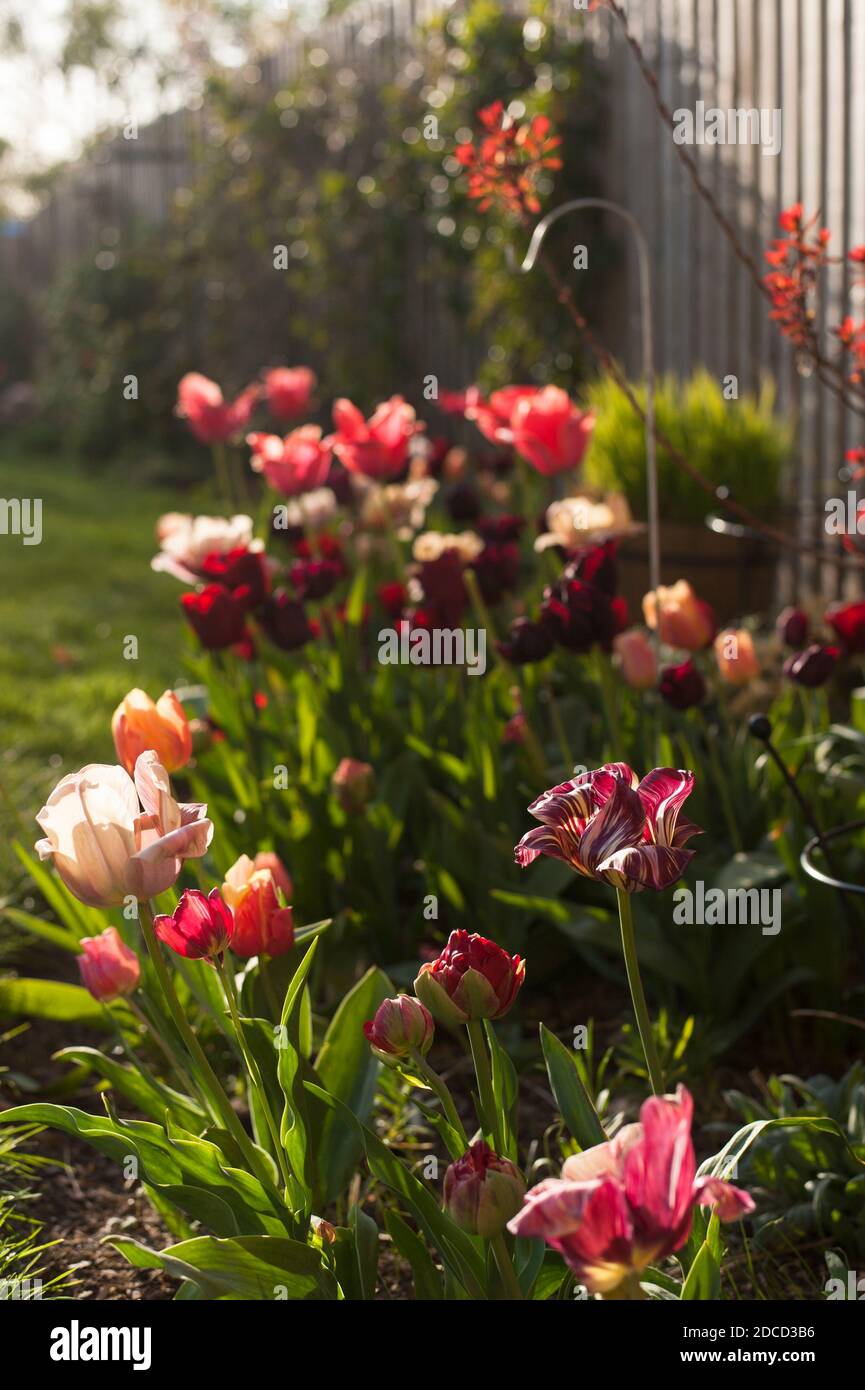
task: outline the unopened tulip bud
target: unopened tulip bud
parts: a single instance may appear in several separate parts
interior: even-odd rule
[[[462,930],[454,930],[436,961],[423,965],[415,981],[415,993],[436,1019],[450,1028],[485,1018],[497,1019],[510,1009],[524,980],[526,964],[517,956],[511,956],[494,942]]]
[[[118,759],[131,774],[134,769],[137,759],[142,752],[153,750],[168,773],[176,772],[185,766],[192,754],[192,736],[188,719],[180,702],[172,691],[165,691],[155,703],[145,691],[134,689],[127,694],[114,713],[111,727]]]
[[[521,1208],[526,1190],[526,1183],[518,1168],[510,1161],[496,1155],[482,1139],[471,1146],[461,1158],[448,1167],[444,1181],[444,1204],[448,1213],[458,1226],[469,1234],[489,1239],[501,1234],[508,1222]]]
[[[363,1030],[373,1052],[388,1065],[394,1065],[397,1060],[409,1056],[414,1050],[424,1056],[428,1051],[434,1038],[434,1025],[431,1013],[415,998],[405,993],[395,998],[385,1000],[379,1005],[373,1020],[364,1023]]]
[[[784,644],[795,649],[801,648],[806,644],[809,630],[809,621],[806,613],[800,609],[789,607],[783,610],[777,619],[776,628]]]
[[[374,785],[374,769],[370,764],[351,758],[343,758],[332,775],[331,785],[343,810],[349,813],[361,811],[372,797]]]
[[[77,958],[82,983],[96,1000],[105,1004],[119,996],[129,995],[138,987],[140,976],[140,966],[137,956],[122,940],[116,928],[108,927],[100,936],[81,938],[82,954]]]

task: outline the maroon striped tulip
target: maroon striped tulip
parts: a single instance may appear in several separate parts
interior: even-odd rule
[[[509,1223],[509,1229],[519,1236],[543,1238],[565,1261],[591,1293],[620,1297],[648,1266],[681,1249],[689,1237],[695,1205],[710,1205],[721,1221],[734,1221],[755,1208],[749,1194],[716,1177],[696,1178],[696,1161],[691,1135],[693,1101],[687,1089],[680,1085],[675,1096],[652,1097],[641,1106],[640,1123],[626,1126],[615,1139],[568,1158],[560,1179],[546,1179],[528,1192],[522,1210]]]
[[[683,846],[700,828],[678,815],[694,786],[694,773],[688,771],[657,767],[641,781],[625,763],[611,763],[545,792],[527,809],[542,824],[526,833],[515,849],[516,862],[523,868],[543,854],[562,860],[578,872],[628,892],[666,888],[675,883],[695,853]]]
[[[451,1027],[486,1018],[495,1019],[504,1015],[511,1007],[524,980],[526,964],[517,956],[511,956],[494,942],[463,930],[456,930],[451,933],[445,948],[435,961],[423,965],[415,981],[415,993],[437,1020]]]

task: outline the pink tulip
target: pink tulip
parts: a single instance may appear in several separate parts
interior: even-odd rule
[[[329,441],[337,457],[350,472],[379,480],[394,477],[402,471],[408,458],[408,445],[411,438],[422,426],[417,422],[414,410],[401,396],[394,396],[379,405],[367,422],[356,406],[345,398],[338,399],[333,405],[334,432]]]
[[[726,683],[738,686],[747,684],[761,673],[751,634],[746,629],[724,630],[715,639],[714,648],[720,676]]]
[[[220,388],[216,383],[199,373],[186,374],[179,383],[176,413],[188,421],[190,429],[198,441],[205,444],[222,443],[241,434],[247,426],[259,393],[258,386],[249,386],[232,403],[226,403]]]
[[[696,651],[709,646],[716,631],[715,615],[709,604],[698,598],[688,581],[681,580],[669,587],[659,586],[658,590],[648,592],[643,599],[643,612],[647,626],[653,630],[658,627],[658,610],[660,607],[660,638],[665,644],[690,651]]]
[[[316,374],[308,367],[301,366],[294,368],[276,368],[264,373],[264,388],[267,405],[271,413],[280,420],[292,420],[300,417],[308,411],[317,382]]]
[[[592,413],[580,411],[564,390],[550,385],[532,396],[519,398],[513,409],[510,422],[514,448],[542,475],[551,476],[579,466],[589,443],[594,425]]]
[[[286,901],[290,901],[293,896],[293,885],[292,880],[281,858],[274,851],[261,851],[256,854],[253,863],[254,870],[270,870],[277,888],[283,895]]]
[[[621,671],[624,680],[631,688],[639,691],[654,688],[657,683],[658,671],[655,649],[645,633],[638,629],[631,629],[614,637],[613,648],[619,658]]]
[[[247,442],[252,449],[251,466],[254,471],[262,474],[273,489],[286,496],[293,496],[319,488],[326,482],[330,468],[330,448],[322,441],[321,428],[315,425],[305,425],[289,433],[284,439],[272,434],[254,433],[247,436]]]
[[[155,916],[154,925],[157,936],[176,953],[188,959],[206,959],[211,965],[218,961],[232,942],[234,922],[231,910],[222,899],[219,889],[215,888],[207,895],[199,890],[189,889],[182,894],[173,914]]]
[[[680,816],[681,807],[693,788],[695,775],[690,771],[656,768],[640,781],[634,772],[624,763],[611,763],[546,791],[527,809],[542,824],[526,833],[514,850],[516,862],[523,868],[544,854],[569,864],[575,871],[628,892],[665,889],[677,881],[695,853],[683,846],[700,828]]]
[[[74,896],[89,906],[101,908],[120,906],[130,896],[144,901],[174,884],[185,859],[203,856],[210,842],[213,827],[202,804],[178,804],[171,794],[168,776],[152,750],[138,757],[133,778],[120,766],[92,764],[60,780],[36,819],[46,836],[35,845],[41,859],[53,858],[56,870]]]
[[[401,994],[395,998],[386,999],[379,1005],[374,1017],[363,1024],[364,1034],[373,1052],[382,1060],[392,1066],[395,1059],[408,1057],[414,1050],[425,1056],[432,1044],[435,1030],[432,1016],[423,1004],[413,996]]]
[[[529,386],[511,386],[492,392],[488,399],[483,399],[475,386],[466,392],[464,411],[466,418],[474,422],[482,435],[493,444],[508,445],[513,443],[511,421],[514,410],[519,402],[533,399],[538,393],[538,388]]]
[[[82,983],[95,999],[104,1004],[119,996],[131,994],[138,986],[140,977],[140,965],[135,952],[125,945],[115,927],[109,926],[100,936],[81,938],[82,954],[77,958]]]
[[[560,1252],[581,1283],[591,1292],[607,1296],[623,1293],[647,1267],[680,1249],[690,1236],[694,1205],[712,1205],[721,1221],[735,1221],[755,1207],[749,1194],[718,1178],[698,1178],[691,1134],[693,1103],[689,1092],[680,1085],[675,1096],[653,1097],[642,1105],[639,1124],[626,1126],[616,1138],[567,1159],[560,1179],[546,1179],[528,1192],[523,1209],[507,1224],[518,1236],[543,1238],[552,1248]]]

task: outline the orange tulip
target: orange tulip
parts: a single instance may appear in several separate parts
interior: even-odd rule
[[[709,645],[716,631],[715,617],[712,608],[697,596],[688,581],[680,580],[670,587],[659,586],[658,590],[648,592],[643,599],[644,618],[648,627],[654,629],[659,626],[661,641],[670,646],[696,652]],[[660,624],[657,616],[660,608]]]
[[[751,634],[745,629],[723,631],[716,637],[714,647],[720,676],[726,683],[734,685],[744,685],[760,673],[759,663],[757,659]]]
[[[133,770],[138,757],[142,752],[153,750],[164,768],[170,773],[177,771],[185,766],[192,754],[192,740],[188,719],[176,695],[171,691],[165,691],[156,703],[141,689],[132,689],[113,713],[111,728],[118,759],[129,772]]]

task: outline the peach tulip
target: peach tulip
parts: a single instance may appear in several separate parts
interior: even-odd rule
[[[647,626],[652,629],[659,628],[661,640],[667,645],[690,651],[696,651],[708,646],[717,630],[714,613],[710,605],[699,598],[686,580],[680,580],[671,586],[661,586],[655,591],[650,591],[643,597],[643,612]],[[660,623],[657,615],[660,607]]]
[[[744,629],[722,631],[715,639],[714,647],[720,676],[727,683],[733,685],[745,685],[761,673],[751,634]]]
[[[103,908],[120,906],[129,896],[144,900],[168,889],[176,880],[185,859],[203,856],[212,838],[212,824],[206,817],[206,805],[177,803],[171,794],[168,775],[151,749],[138,757],[133,778],[120,766],[92,764],[60,780],[36,818],[45,835],[35,846],[41,860],[52,858],[57,872],[72,894],[88,906]]]
[[[155,703],[144,691],[135,688],[127,694],[114,712],[111,727],[118,759],[128,772],[133,772],[139,754],[152,749],[167,772],[172,773],[185,766],[192,754],[192,741],[189,722],[181,704],[173,691],[165,691]]]
[[[614,637],[613,648],[619,658],[621,673],[626,683],[633,689],[640,691],[652,688],[657,684],[658,670],[655,650],[644,632],[638,629],[632,629]]]

